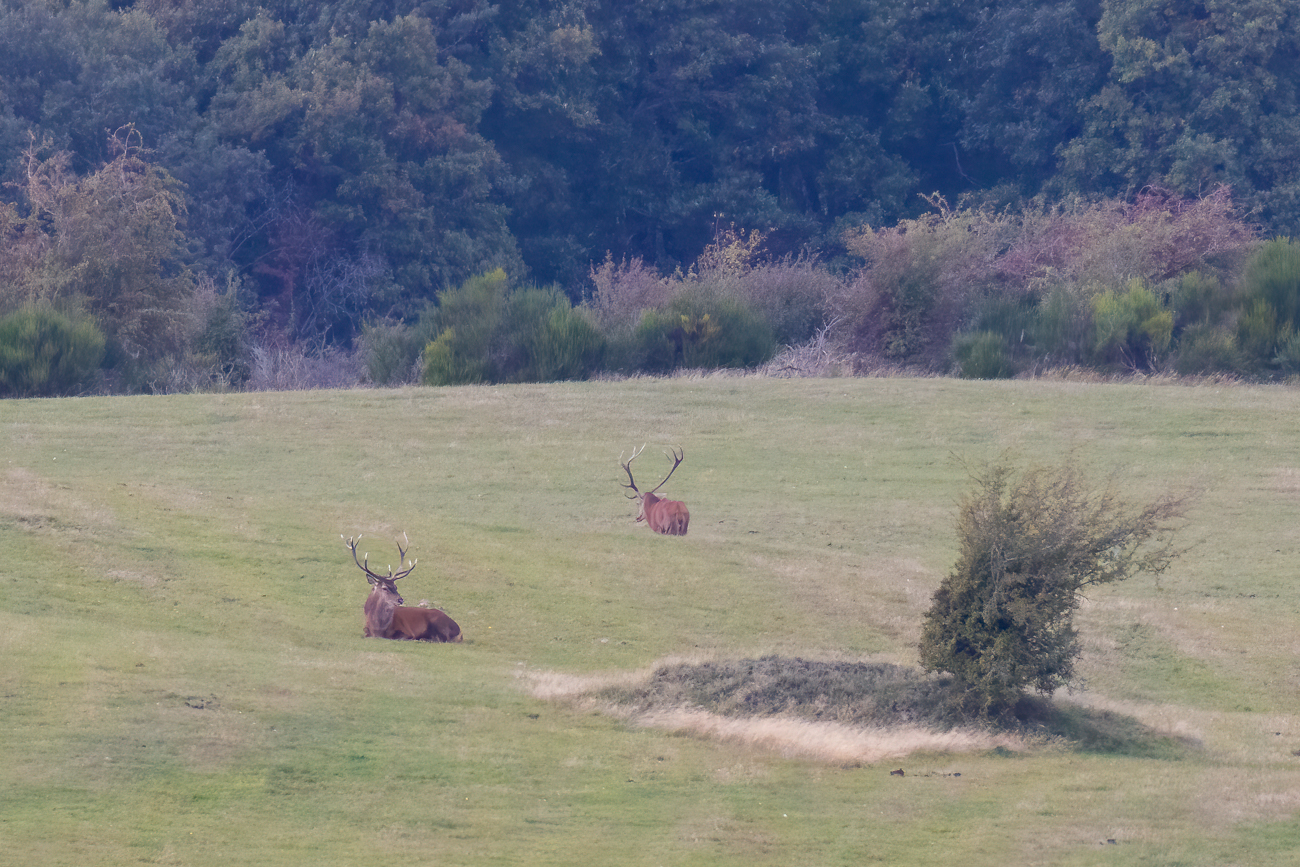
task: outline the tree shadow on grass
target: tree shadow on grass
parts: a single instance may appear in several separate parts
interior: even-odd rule
[[[1185,758],[1199,751],[1201,745],[1197,740],[1155,729],[1130,716],[1107,710],[1096,709],[1068,703],[1057,703],[1045,698],[1024,698],[1016,707],[1016,721],[1028,730],[1035,729],[1054,739],[1061,741],[1080,752],[1118,756],[1170,760]]]

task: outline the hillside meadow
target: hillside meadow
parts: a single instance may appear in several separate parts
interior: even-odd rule
[[[1278,387],[924,379],[783,380],[724,376],[544,385],[0,401],[0,838],[9,863],[51,865],[796,865],[1287,865],[1300,845],[1300,643],[1298,390]],[[1182,539],[1190,548],[1159,581],[1144,576],[1094,592],[1081,610],[1084,688],[1056,701],[1119,735],[1093,742],[823,727],[779,717],[730,721],[678,707],[651,719],[610,713],[586,692],[602,683],[635,681],[664,660],[730,660],[768,656],[915,664],[921,614],[956,557],[955,512],[972,466],[1008,453],[1025,462],[1075,457],[1096,481],[1111,477],[1136,501],[1172,487],[1197,490]],[[339,536],[360,534],[372,565],[396,564],[395,540],[406,532],[419,565],[399,586],[408,602],[443,606],[465,630],[461,646],[363,640],[361,609],[368,587]],[[660,538],[634,522],[635,504],[622,497],[619,455],[648,442],[637,480],[652,485],[670,464],[661,452],[679,444],[687,455],[666,490],[691,508],[689,536]]]

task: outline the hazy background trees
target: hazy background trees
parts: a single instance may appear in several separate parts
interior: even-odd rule
[[[205,0],[0,0],[0,193],[6,208],[0,315],[26,304],[38,269],[46,287],[81,254],[84,267],[48,302],[69,305],[74,295],[110,341],[105,364],[144,358],[118,387],[204,380],[200,367],[173,381],[152,368],[212,354],[193,345],[206,317],[223,308],[246,330],[245,344],[345,349],[369,327],[413,327],[443,292],[500,269],[514,288],[555,286],[575,307],[595,300],[603,262],[633,265],[674,288],[660,299],[676,316],[701,317],[706,248],[724,248],[727,230],[755,231],[764,241],[747,266],[770,279],[760,317],[780,344],[836,336],[844,351],[935,370],[994,353],[986,370],[1021,371],[1029,359],[1275,374],[1289,370],[1286,324],[1242,323],[1238,273],[1225,258],[1091,282],[1045,269],[1030,281],[944,259],[956,220],[979,228],[989,256],[1007,262],[1004,232],[1021,223],[1017,255],[1050,260],[1065,228],[1141,205],[1177,224],[1196,201],[1229,199],[1228,221],[1264,239],[1300,228],[1300,30],[1294,5],[1275,0],[1162,4],[1147,0],[1013,0],[920,4],[898,0],[607,3],[600,0],[489,3],[484,0],[322,0],[216,3]],[[1011,320],[1055,304],[1054,334],[1088,328],[1098,304],[1145,319],[1119,343],[1047,353],[1009,340]],[[77,217],[37,202],[27,155],[34,143],[87,203]],[[770,305],[784,276],[806,281],[809,267],[823,271],[814,320],[792,329]],[[146,198],[133,203],[135,223],[114,218],[127,199],[90,191],[122,157],[125,129]],[[154,252],[101,275],[96,244],[115,245],[152,219]],[[1134,279],[1172,316],[1167,344],[1139,303]],[[608,333],[605,359],[625,366],[637,353]],[[161,291],[171,300],[133,314],[119,308]],[[1196,312],[1172,308],[1218,281]],[[1164,285],[1196,270],[1195,288]],[[1189,331],[1198,351],[1177,352]],[[200,290],[182,312],[186,286]],[[239,385],[218,370],[215,385]],[[901,241],[910,225],[924,237]]]

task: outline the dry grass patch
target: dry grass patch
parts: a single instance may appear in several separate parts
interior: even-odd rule
[[[821,660],[766,656],[754,659],[671,658],[643,670],[581,677],[555,672],[528,672],[530,692],[536,697],[614,716],[635,727],[651,728],[746,746],[788,757],[838,764],[871,764],[919,753],[974,753],[997,749],[1019,751],[1065,748],[1094,753],[1170,758],[1198,751],[1201,729],[1182,716],[1156,713],[1134,704],[1062,702],[1025,698],[1013,714],[997,719],[973,719],[961,713],[961,700],[950,677],[924,674],[914,667],[878,660]]]
[[[724,660],[677,657],[637,671],[578,676],[553,671],[524,673],[533,696],[607,714],[637,726],[738,744],[784,756],[836,764],[871,764],[919,753],[966,753],[1002,749],[1021,751],[1048,744],[1054,738],[1031,726],[1006,728],[972,724],[959,716],[951,699],[949,680],[892,663],[845,660],[812,660],[769,656],[758,659]]]
[[[73,494],[71,488],[56,483],[26,468],[14,466],[6,472],[0,486],[0,517],[31,531],[54,530],[61,532],[106,531],[117,527],[112,515],[107,509],[94,506]]]
[[[842,764],[871,764],[891,759],[899,759],[915,753],[981,752],[999,747],[1019,751],[1027,748],[1027,741],[1021,736],[971,729],[936,731],[916,726],[902,725],[891,728],[858,727],[831,722],[816,722],[789,716],[734,718],[699,710],[676,708],[627,715],[632,725],[741,744],[787,757]]]

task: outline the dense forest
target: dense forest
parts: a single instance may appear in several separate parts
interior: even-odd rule
[[[584,377],[598,371],[766,363],[780,346],[829,347],[861,360],[995,377],[1055,364],[1288,376],[1300,362],[1297,251],[1285,238],[1300,229],[1300,11],[1291,0],[668,0],[616,4],[601,0],[0,0],[0,395],[256,386],[255,364],[272,346],[315,357],[356,348],[372,382],[455,382]]]

